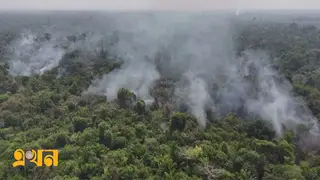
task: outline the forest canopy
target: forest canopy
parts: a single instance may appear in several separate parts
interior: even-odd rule
[[[22,73],[23,69],[12,71],[13,64],[7,52],[17,35],[12,32],[1,32],[0,47],[0,179],[13,180],[32,179],[73,180],[124,179],[197,179],[246,180],[250,179],[269,180],[320,180],[320,155],[319,134],[310,133],[312,129],[319,125],[310,126],[298,117],[307,118],[313,114],[312,119],[319,123],[320,113],[320,38],[320,29],[316,26],[299,24],[292,22],[263,22],[256,20],[251,21],[240,22],[237,31],[232,38],[236,48],[235,53],[238,58],[226,63],[234,63],[241,62],[241,67],[246,66],[240,79],[230,79],[238,83],[225,84],[230,76],[222,74],[220,80],[208,79],[207,74],[211,69],[188,82],[189,76],[182,76],[184,70],[198,64],[187,63],[194,58],[205,57],[205,46],[198,49],[192,45],[192,52],[201,51],[197,55],[183,56],[183,63],[178,63],[170,53],[179,52],[187,36],[198,36],[194,38],[201,43],[212,43],[196,34],[188,34],[190,30],[172,37],[174,43],[160,49],[154,57],[148,57],[140,63],[127,64],[126,60],[110,55],[115,52],[108,47],[123,43],[116,37],[122,32],[115,32],[105,40],[108,45],[92,44],[80,47],[77,43],[87,38],[91,34],[81,33],[65,36],[68,42],[61,45],[58,39],[51,43],[56,34],[44,33],[31,41],[46,49],[41,51],[35,47],[28,49],[37,56],[24,55],[35,70],[31,68]],[[276,122],[265,119],[270,111],[261,112],[246,104],[253,101],[257,107],[261,101],[277,101],[271,98],[259,99],[263,93],[273,92],[269,86],[261,86],[261,82],[269,83],[269,71],[261,71],[266,66],[276,72],[271,75],[274,86],[288,83],[292,86],[284,96],[304,99],[292,106],[295,112],[278,117],[289,117],[295,120]],[[17,148],[59,149],[59,167],[25,167],[13,168],[13,153]],[[126,84],[114,90],[110,79],[122,79],[117,73],[126,74],[133,72],[143,71],[143,79],[137,83],[133,77],[130,86]],[[49,62],[50,68],[43,69],[47,64],[38,64],[42,58],[49,58],[41,54],[50,52],[57,47],[53,54],[61,56],[57,64],[54,57]],[[266,51],[269,59],[267,66],[261,65],[256,55],[244,55],[251,51]],[[195,87],[195,98],[183,95],[185,86]],[[239,83],[247,84],[245,93],[240,92]],[[228,94],[219,94],[223,88],[234,90]],[[156,72],[149,70],[150,62],[154,63]],[[215,60],[209,59],[200,62],[207,65]],[[106,87],[115,94],[110,95],[104,91]],[[225,64],[216,63],[217,70]],[[208,92],[200,88],[205,83]],[[86,50],[91,45],[100,47]],[[129,89],[138,86],[138,91]],[[153,86],[144,85],[152,81]],[[240,97],[232,97],[237,92]],[[226,49],[222,44],[221,52]],[[148,92],[143,91],[144,87],[148,88]],[[278,105],[270,103],[272,108]],[[179,45],[173,44],[181,40]],[[253,100],[247,102],[246,97]],[[201,109],[194,108],[203,105]],[[225,30],[217,28],[219,32]],[[155,81],[150,77],[157,77]]]

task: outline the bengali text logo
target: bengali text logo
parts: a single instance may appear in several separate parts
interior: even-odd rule
[[[34,164],[39,167],[44,166],[50,167],[51,166],[58,166],[58,153],[59,151],[54,149],[42,150],[33,150],[35,149],[25,151],[22,149],[17,149],[14,153],[14,159],[17,160],[13,163],[13,167],[21,166],[25,166],[27,164]]]

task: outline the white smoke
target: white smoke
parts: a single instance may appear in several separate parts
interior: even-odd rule
[[[229,21],[225,17],[196,14],[180,14],[180,16],[170,16],[166,14],[158,15],[152,14],[148,16],[137,15],[133,18],[124,15],[117,19],[118,25],[114,27],[119,33],[119,42],[113,50],[125,60],[121,68],[106,75],[90,87],[87,91],[104,93],[110,101],[116,97],[116,92],[121,88],[126,88],[134,92],[141,98],[150,100],[149,90],[153,86],[154,82],[162,76],[181,79],[175,86],[175,94],[177,101],[187,104],[192,114],[196,116],[201,127],[205,127],[207,120],[205,110],[208,105],[220,110],[222,114],[232,111],[245,111],[251,114],[255,114],[272,123],[276,131],[280,136],[283,126],[294,129],[297,124],[316,124],[316,119],[305,106],[303,101],[297,101],[290,93],[290,85],[286,80],[279,81],[280,76],[268,66],[269,62],[267,53],[259,51],[248,51],[240,58],[235,57],[234,44],[232,37],[233,28]],[[216,93],[210,88],[212,83],[217,85]],[[157,61],[155,57],[160,54]]]
[[[89,61],[102,48],[107,48],[108,44],[107,45],[106,40],[110,37],[105,34],[93,32],[84,32],[82,33],[58,31],[59,30],[54,31],[52,27],[48,27],[44,29],[39,28],[39,31],[31,30],[24,30],[10,45],[11,52],[7,52],[9,56],[10,69],[9,70],[11,74],[16,76],[19,75],[29,76],[35,74],[42,74],[47,71],[58,66],[60,62],[63,58],[65,54],[77,50],[82,53],[83,58],[88,58],[85,60]]]
[[[211,98],[208,91],[206,82],[203,79],[195,77],[193,73],[192,72],[186,75],[189,81],[188,94],[188,100],[189,104],[188,104],[192,111],[192,115],[193,113],[197,118],[199,122],[199,124],[203,129],[206,125],[206,115],[205,110],[206,106],[210,99]]]
[[[122,69],[116,70],[106,75],[99,81],[94,85],[89,87],[88,92],[91,93],[100,92],[98,93],[106,95],[107,99],[112,100],[117,97],[117,91],[121,88],[125,88],[130,90],[136,94],[139,97],[146,100],[152,101],[152,97],[149,94],[149,90],[156,79],[160,77],[159,73],[156,70],[154,65],[146,61],[141,61],[139,64],[134,61],[130,61],[130,64],[127,64],[127,67]]]
[[[41,74],[48,70],[52,69],[54,67],[58,66],[59,62],[63,56],[65,52],[65,50],[57,46],[57,42],[54,42],[54,40],[39,40],[35,34],[25,32],[21,34],[21,37],[13,43],[12,47],[13,53],[11,57],[10,66],[10,73],[14,75],[21,75],[28,76],[34,74]]]
[[[130,18],[122,14],[117,14],[114,21],[113,28],[117,32],[118,42],[114,46],[109,49],[109,53],[121,58],[124,62],[123,66],[119,69],[112,72],[104,76],[101,80],[97,80],[89,87],[88,92],[91,93],[98,92],[106,95],[109,100],[112,100],[116,98],[117,92],[120,88],[126,88],[136,93],[138,97],[143,99],[148,103],[154,102],[149,92],[155,81],[159,79],[160,75],[156,68],[152,58],[157,52],[164,41],[164,44],[169,37],[168,33],[171,30],[167,29],[166,21],[152,21],[155,19],[162,18],[160,17],[153,17],[152,13],[150,17],[136,13],[138,14],[132,13]],[[135,19],[143,19],[143,21],[136,21]]]
[[[240,14],[240,9],[239,7],[236,11],[236,16],[239,16]]]
[[[250,74],[255,76],[258,90],[257,93],[257,98],[246,98],[246,105],[250,113],[254,113],[261,116],[261,118],[271,121],[277,134],[281,135],[283,130],[282,127],[285,126],[286,128],[295,129],[295,126],[299,124],[304,124],[311,127],[310,128],[318,132],[317,120],[308,109],[305,104],[303,100],[294,98],[290,93],[292,88],[290,83],[282,78],[280,83],[278,79],[280,75],[265,64],[259,58],[267,56],[259,52],[253,51],[245,53],[248,58],[245,67],[247,73],[250,66],[256,69],[256,74]]]

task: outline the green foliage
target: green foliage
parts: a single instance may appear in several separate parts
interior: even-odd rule
[[[300,168],[300,167],[293,165],[294,166],[286,165],[269,165],[271,166],[267,168],[267,171],[266,176],[262,179],[265,180],[273,179],[278,180],[284,180],[291,179],[302,180],[306,179],[302,176],[302,172]]]
[[[146,105],[144,101],[143,100],[139,100],[135,106],[135,110],[138,114],[142,114],[146,112]]]
[[[191,119],[188,117],[190,116],[184,113],[176,112],[171,116],[170,127],[170,128],[172,131],[177,130],[181,131],[184,130],[185,127],[188,119]]]
[[[0,94],[0,103],[1,103],[9,99],[9,96],[6,94]]]
[[[73,122],[74,130],[75,132],[79,132],[80,130],[80,132],[84,130],[88,127],[89,127],[89,122],[88,118],[78,117],[79,116],[75,117],[74,116]]]
[[[118,91],[117,96],[117,98],[119,102],[119,106],[122,108],[132,108],[134,103],[136,100],[136,95],[128,90],[123,88],[122,88]]]

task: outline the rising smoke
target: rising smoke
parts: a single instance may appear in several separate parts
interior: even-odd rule
[[[110,25],[106,31],[115,32],[118,42],[108,49],[110,54],[121,58],[124,62],[122,66],[94,81],[86,92],[104,94],[109,101],[115,99],[117,92],[120,88],[126,88],[134,92],[140,98],[152,103],[153,98],[150,94],[150,90],[154,85],[156,81],[163,77],[175,79],[176,83],[174,94],[176,101],[186,103],[192,114],[197,117],[200,126],[205,128],[207,121],[206,113],[207,108],[216,109],[218,114],[224,114],[228,112],[235,112],[246,115],[251,114],[256,115],[272,123],[277,133],[281,135],[284,127],[293,129],[296,125],[301,123],[313,126],[314,130],[318,132],[316,124],[317,120],[304,105],[303,101],[296,100],[290,93],[290,84],[269,66],[269,58],[267,52],[250,50],[243,53],[241,57],[237,57],[233,37],[237,30],[230,18],[219,14],[165,13],[161,14],[147,13],[137,13],[119,14],[109,14],[111,22],[99,22]],[[61,35],[54,35],[49,39],[35,40],[32,33],[22,37],[13,43],[13,52],[10,69],[11,73],[16,75],[20,74],[25,75],[38,74],[57,66],[65,53],[72,50],[77,49],[92,51],[98,46],[101,39],[106,38],[101,33],[101,26],[99,32],[82,41],[61,45],[65,40],[61,40]]]
[[[142,99],[150,100],[150,89],[160,77],[166,77],[178,79],[175,88],[175,97],[188,105],[192,114],[196,116],[201,127],[205,127],[207,120],[205,111],[208,106],[218,107],[221,113],[233,111],[257,115],[272,123],[277,133],[281,135],[284,127],[294,129],[295,125],[302,123],[313,126],[318,131],[316,124],[317,120],[308,110],[303,103],[296,100],[290,93],[290,84],[268,66],[268,55],[262,51],[246,51],[240,58],[235,56],[234,43],[232,38],[234,31],[231,21],[224,17],[197,15],[167,16],[169,17],[155,15],[146,17],[125,18],[125,21],[118,20],[119,42],[116,48],[118,54],[126,54],[126,60],[122,68],[108,74],[95,86],[91,86],[87,91],[94,92],[99,88],[111,100],[115,98],[117,90],[123,87],[133,91]],[[214,91],[210,88],[213,83],[219,88]],[[280,83],[278,79],[282,79]]]
[[[34,74],[41,74],[48,70],[58,66],[59,62],[64,54],[65,50],[59,47],[55,39],[51,39],[53,38],[48,35],[47,37],[43,37],[43,39],[38,38],[38,37],[30,32],[23,32],[17,40],[12,43],[12,51],[10,65],[10,73],[14,75],[21,75],[28,76]]]

